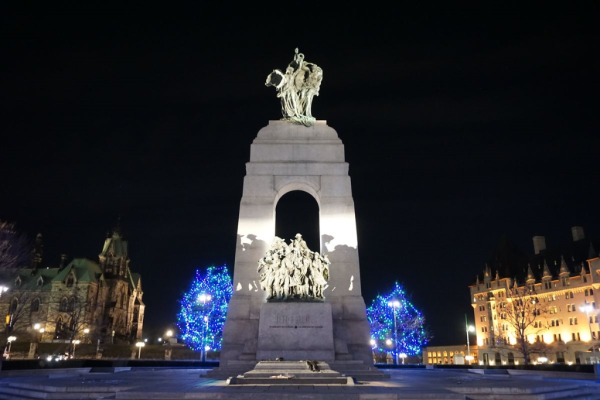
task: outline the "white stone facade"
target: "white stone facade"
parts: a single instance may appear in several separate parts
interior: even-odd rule
[[[251,147],[250,162],[246,164],[246,173],[240,207],[236,253],[233,281],[234,294],[230,302],[224,334],[221,362],[256,359],[256,353],[261,306],[266,303],[266,293],[260,290],[256,264],[270,247],[275,234],[275,211],[278,200],[289,191],[302,190],[313,196],[319,205],[320,236],[321,244],[320,253],[327,254],[331,263],[329,284],[325,292],[326,302],[331,305],[336,358],[345,359],[353,358],[371,364],[372,358],[369,344],[369,327],[366,317],[365,305],[361,290],[355,215],[348,166],[344,158],[344,147],[335,130],[328,126],[325,121],[317,121],[311,128],[282,121],[270,121],[269,125],[260,130]]]

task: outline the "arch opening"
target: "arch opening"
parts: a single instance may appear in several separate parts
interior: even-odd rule
[[[319,207],[314,197],[308,193],[300,190],[293,190],[285,194],[278,200],[275,211],[275,235],[284,239],[288,243],[297,233],[301,233],[308,246],[311,250],[320,252],[319,219]]]

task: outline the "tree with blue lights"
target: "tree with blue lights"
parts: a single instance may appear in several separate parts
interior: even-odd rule
[[[205,360],[206,351],[217,351],[221,349],[222,341],[222,334],[226,318],[229,301],[232,295],[232,282],[226,265],[219,267],[208,267],[204,276],[198,269],[189,290],[185,293],[180,301],[181,308],[178,314],[178,324],[181,334],[181,338],[191,349],[202,351],[202,360]]]
[[[367,316],[371,330],[371,346],[373,350],[385,353],[391,353],[394,359],[394,363],[398,365],[398,357],[414,355],[418,354],[432,337],[425,327],[425,319],[422,313],[413,306],[401,285],[396,282],[393,291],[384,296],[379,295],[367,310]]]

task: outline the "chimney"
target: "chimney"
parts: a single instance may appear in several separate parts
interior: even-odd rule
[[[546,250],[546,246],[545,237],[543,236],[534,236],[533,238],[534,250],[535,254],[540,254],[541,251]]]
[[[585,239],[585,236],[583,228],[579,226],[575,226],[571,228],[573,240],[575,242]]]

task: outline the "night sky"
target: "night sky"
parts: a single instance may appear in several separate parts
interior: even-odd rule
[[[306,4],[294,10],[253,11],[236,15],[199,8],[179,8],[167,2],[163,7],[99,8],[75,5],[61,9],[3,9],[0,22],[2,57],[0,68],[0,219],[12,221],[32,238],[40,231],[45,239],[45,266],[57,266],[60,253],[96,260],[107,233],[121,215],[121,226],[130,246],[131,270],[141,273],[146,309],[145,336],[158,334],[175,321],[179,298],[198,268],[226,264],[233,267],[239,202],[251,144],[259,129],[282,116],[275,89],[263,85],[272,69],[285,69],[297,48],[325,71],[320,93],[313,103],[313,115],[336,129],[346,148],[356,210],[363,294],[367,303],[399,281],[424,313],[435,336],[431,344],[459,344],[465,342],[464,313],[472,314],[468,289],[503,235],[508,235],[524,252],[533,253],[532,236],[545,235],[549,245],[571,241],[570,227],[582,225],[588,237],[600,237],[598,54],[600,39],[594,9],[535,10],[484,9],[439,9],[410,14],[400,9],[373,15],[366,10],[329,14]],[[317,226],[317,206],[311,196],[288,194],[278,208],[278,225],[287,232],[309,232]]]

